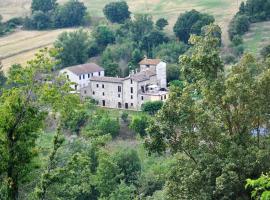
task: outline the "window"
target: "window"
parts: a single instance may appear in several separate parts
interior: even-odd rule
[[[133,103],[131,103],[131,107],[133,107]]]
[[[131,93],[133,93],[133,87],[129,88],[131,89]]]
[[[68,78],[66,79],[69,79],[69,75],[65,76]]]
[[[118,94],[119,99],[120,98],[120,94]]]
[[[121,92],[121,86],[118,86],[118,92]]]
[[[83,73],[83,79],[85,79],[85,75]]]
[[[99,84],[96,84],[97,89],[99,86]]]
[[[90,74],[88,74],[88,78],[90,78]]]
[[[101,76],[101,72],[98,72],[98,75]]]
[[[121,102],[118,102],[118,108],[121,108],[122,107]]]
[[[102,105],[105,106],[106,104],[105,105],[105,100],[102,100]]]
[[[95,95],[95,92],[93,90],[92,94]]]
[[[79,80],[81,80],[81,74],[79,77]]]
[[[144,94],[145,90],[144,86],[141,86],[141,90]]]
[[[161,100],[163,100],[163,96],[161,96]]]
[[[141,100],[144,100],[144,98],[145,97],[141,96]]]
[[[147,68],[151,67],[149,66],[151,65],[146,65]]]
[[[75,90],[77,90],[78,85],[75,85]]]
[[[93,77],[93,73],[91,73],[92,78]]]
[[[105,93],[103,91],[102,95],[105,96]]]
[[[130,80],[131,84],[133,84],[133,80],[131,78]]]
[[[165,101],[167,97],[166,98],[166,94],[164,97]]]
[[[104,84],[102,84],[102,88],[104,88]]]
[[[88,91],[84,90],[84,94],[87,94],[87,92]]]
[[[133,99],[133,95],[131,95],[131,99]]]

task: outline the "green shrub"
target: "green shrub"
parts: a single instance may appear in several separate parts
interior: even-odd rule
[[[163,101],[155,101],[151,102],[147,102],[142,105],[142,110],[143,112],[147,112],[148,114],[153,115],[159,111],[157,110],[160,110],[161,109],[163,105]]]

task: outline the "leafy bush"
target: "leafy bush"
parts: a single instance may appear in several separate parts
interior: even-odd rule
[[[121,118],[125,123],[128,122],[128,113],[127,112],[123,112],[121,115]]]
[[[138,155],[136,150],[127,148],[129,149],[122,149],[119,151],[114,155],[114,159],[117,165],[120,170],[120,173],[123,174],[122,180],[128,185],[136,185],[141,172],[141,162]]]
[[[146,128],[148,127],[149,121],[148,117],[145,115],[139,115],[137,116],[133,116],[131,123],[129,126],[130,128],[142,137],[144,137],[146,134]]]
[[[98,123],[96,128],[104,135],[106,134],[110,134],[112,137],[116,137],[119,133],[120,128],[119,121],[115,119],[113,119],[108,116],[105,116],[101,118]]]
[[[142,105],[142,111],[149,113],[151,115],[153,115],[159,111],[157,110],[160,110],[161,109],[163,105],[163,101],[154,101],[152,102],[147,102]]]

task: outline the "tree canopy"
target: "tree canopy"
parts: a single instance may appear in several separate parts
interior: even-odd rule
[[[60,53],[56,56],[60,61],[60,63],[61,67],[65,67],[80,64],[82,64],[86,62],[88,58],[88,52],[90,45],[90,36],[88,32],[81,29],[80,30],[72,32],[65,32],[60,35],[59,36],[56,41],[54,45],[56,48],[60,49]]]
[[[130,15],[129,8],[126,2],[124,1],[119,1],[117,2],[112,2],[106,5],[103,10],[104,14],[108,20],[112,22],[113,23],[122,23],[126,20],[130,18]]]
[[[195,10],[191,10],[184,13],[179,16],[173,28],[175,34],[179,39],[185,43],[188,43],[191,33],[192,34],[200,35],[202,31],[202,27],[208,25],[212,23],[214,23],[215,20],[213,16],[207,14],[201,13]]]

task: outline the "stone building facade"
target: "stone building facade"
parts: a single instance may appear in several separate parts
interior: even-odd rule
[[[150,59],[144,58],[140,63],[140,71],[135,73],[130,74],[128,77],[123,78],[100,76],[94,76],[89,79],[89,85],[81,89],[81,98],[90,97],[96,100],[100,106],[112,108],[139,110],[141,109],[142,104],[148,101],[155,101],[160,100],[165,101],[168,97],[167,85],[166,76],[166,63],[161,60],[157,59]]]

